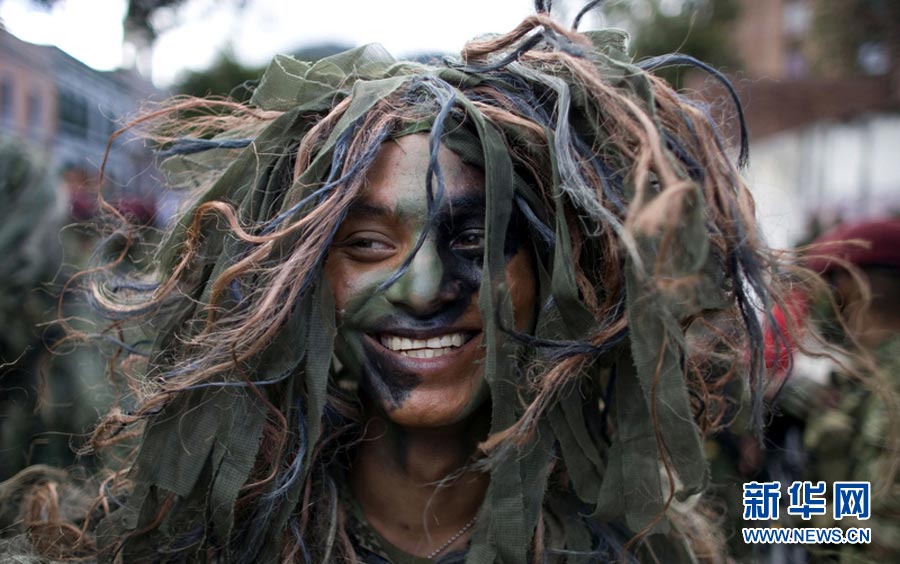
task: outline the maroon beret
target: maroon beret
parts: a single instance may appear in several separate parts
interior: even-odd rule
[[[839,225],[815,240],[806,257],[806,266],[819,273],[825,273],[840,267],[843,261],[860,267],[873,266],[882,266],[900,268],[900,218]]]

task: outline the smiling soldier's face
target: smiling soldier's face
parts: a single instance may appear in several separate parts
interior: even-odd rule
[[[415,134],[384,143],[367,176],[366,185],[336,234],[324,271],[335,297],[339,327],[337,355],[344,366],[358,375],[362,391],[397,424],[414,427],[437,427],[462,421],[489,397],[482,369],[482,320],[478,305],[484,242],[485,193],[483,173],[441,146],[439,156],[446,192],[438,207],[438,218],[405,274],[383,292],[376,289],[396,271],[414,247],[425,226],[428,214],[425,186],[429,154],[427,134]],[[517,329],[528,329],[534,314],[535,288],[533,265],[527,245],[510,235],[506,243],[507,279],[511,291]]]

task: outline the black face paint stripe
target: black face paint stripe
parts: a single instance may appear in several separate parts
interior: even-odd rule
[[[373,345],[366,343],[364,347],[366,354],[364,353],[362,387],[372,398],[389,397],[392,408],[399,408],[410,394],[412,390],[420,384],[422,380],[418,375],[407,372],[396,366],[384,361],[384,356],[370,349]]]

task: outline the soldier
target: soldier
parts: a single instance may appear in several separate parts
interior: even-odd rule
[[[97,555],[102,561],[155,562],[593,562],[614,560],[722,561],[722,545],[697,502],[708,480],[701,436],[721,422],[726,381],[747,376],[761,384],[761,333],[750,288],[764,304],[770,294],[770,259],[758,236],[751,198],[705,111],[678,95],[646,69],[684,59],[657,59],[634,65],[625,52],[625,35],[615,29],[579,34],[541,12],[507,34],[469,43],[459,58],[434,66],[396,61],[377,45],[362,47],[309,64],[284,56],[273,60],[248,106],[203,100],[182,101],[151,116],[171,183],[192,190],[192,202],[146,269],[120,261],[93,275],[92,300],[121,330],[129,320],[150,334],[143,344],[122,344],[119,367],[132,371],[142,357],[145,374],[134,389],[135,406],[112,414],[94,435],[98,444],[139,435],[136,454],[106,483],[81,536],[54,519],[55,485],[32,496],[25,525],[35,546],[48,556]],[[116,250],[128,245],[127,233],[107,239]]]
[[[900,483],[897,479],[898,428],[896,396],[900,391],[900,218],[844,224],[826,233],[815,241],[809,263],[810,268],[824,275],[840,311],[837,317],[826,320],[823,328],[830,337],[858,354],[825,364],[825,370],[802,369],[805,379],[795,385],[789,396],[802,393],[806,416],[803,440],[808,452],[805,480],[824,481],[830,486],[837,481],[871,481],[871,518],[863,521],[847,517],[835,522],[832,511],[815,519],[818,526],[871,527],[873,541],[869,544],[846,545],[840,549],[841,562],[885,562],[900,559]],[[804,367],[824,365],[800,361]]]

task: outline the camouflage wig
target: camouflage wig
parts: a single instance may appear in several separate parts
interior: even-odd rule
[[[753,304],[764,304],[769,294],[750,196],[703,107],[683,98],[647,71],[666,60],[635,64],[625,55],[625,34],[617,30],[577,33],[542,15],[531,16],[510,33],[469,43],[459,59],[432,66],[395,61],[378,46],[364,46],[311,64],[280,55],[271,63],[248,105],[187,101],[154,116],[176,117],[157,129],[171,184],[192,191],[191,205],[160,246],[154,270],[135,277],[111,268],[91,286],[95,304],[116,320],[138,320],[154,337],[135,410],[109,418],[96,432],[99,443],[143,429],[139,449],[120,485],[128,499],[116,510],[114,488],[96,534],[102,555],[127,561],[322,562],[367,560],[346,533],[343,495],[347,451],[359,436],[359,408],[354,387],[334,368],[335,306],[322,272],[331,242],[384,141],[412,133],[427,132],[432,156],[423,193],[433,222],[444,188],[437,156],[441,143],[485,175],[486,237],[479,305],[484,323],[484,374],[491,396],[491,433],[477,462],[492,478],[471,539],[466,563],[522,563],[556,554],[569,560],[620,553],[622,540],[637,539],[624,549],[651,550],[654,538],[691,539],[690,527],[669,518],[671,502],[703,492],[708,478],[700,437],[722,419],[722,382],[736,375],[757,377],[760,333]],[[535,259],[538,308],[534,332],[517,334],[504,273],[504,240],[511,225],[518,225]],[[196,117],[199,106],[228,110]],[[400,277],[415,251],[382,289]]]

